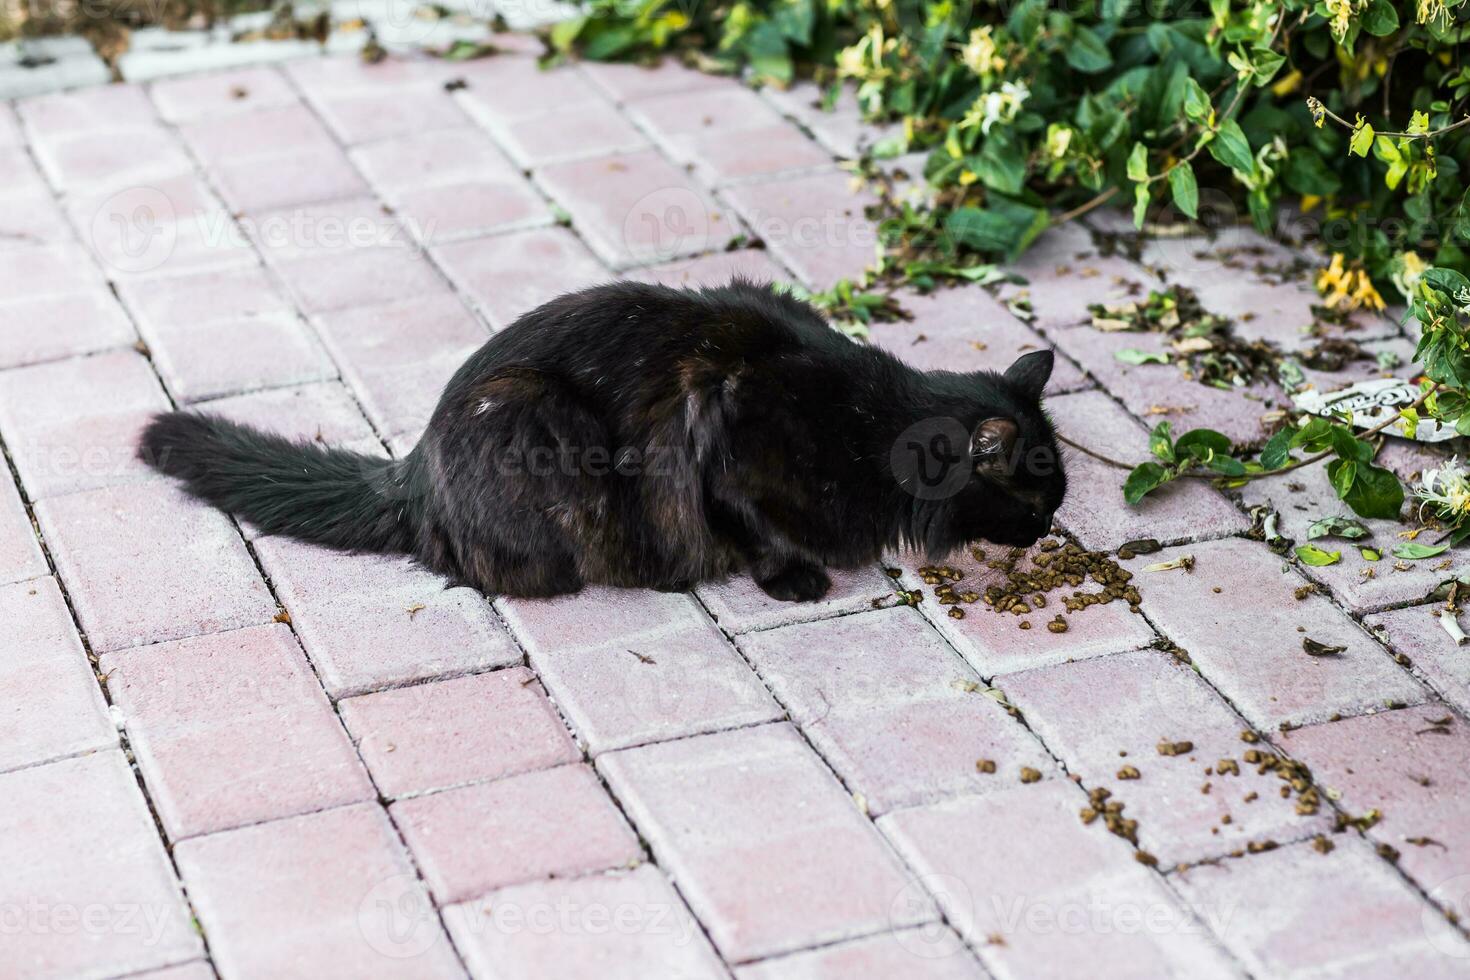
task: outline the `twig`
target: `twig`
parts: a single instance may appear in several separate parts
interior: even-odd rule
[[[1073,209],[1052,218],[1051,222],[1052,226],[1060,225],[1079,217],[1104,204],[1118,193],[1119,189],[1118,185],[1113,185],[1087,202]]]
[[[1421,133],[1391,132],[1374,130],[1375,136],[1382,136],[1397,139],[1433,139],[1461,128],[1470,125],[1470,115],[1466,118],[1437,130]],[[1356,130],[1356,124],[1345,119],[1318,102],[1322,112],[1328,117],[1349,130]]]
[[[1176,478],[1185,478],[1211,480],[1253,480],[1277,476],[1313,464],[1332,454],[1334,450],[1328,449],[1277,469],[1228,477],[1219,473],[1190,470],[1176,474]],[[1362,433],[1361,438],[1370,437],[1379,433],[1401,418],[1403,412],[1415,410],[1423,405],[1430,396],[1441,390],[1441,386],[1437,384],[1422,393],[1414,403]],[[1116,460],[1080,444],[1057,432],[1056,439],[1091,457],[1116,468],[1131,470],[1137,465]]]

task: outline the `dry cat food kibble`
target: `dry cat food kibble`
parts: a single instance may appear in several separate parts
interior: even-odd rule
[[[1126,601],[1134,613],[1139,612],[1140,593],[1132,583],[1133,573],[1121,567],[1108,553],[1087,551],[1075,542],[1049,538],[1041,541],[1026,570],[1020,567],[1028,551],[1021,548],[1009,548],[1001,558],[989,558],[983,548],[972,548],[973,559],[1004,577],[1000,583],[986,586],[982,592],[964,586],[965,572],[951,565],[926,565],[916,569],[923,584],[933,587],[939,605],[950,607],[949,614],[954,619],[964,618],[963,606],[982,602],[993,611],[1020,617],[1049,606],[1051,594],[1071,590],[1059,597],[1066,613],[1077,613],[1095,605],[1104,605],[1116,600]],[[1069,622],[1061,612],[1045,623],[1047,630],[1058,635],[1069,630]],[[1083,586],[1090,581],[1102,588],[1092,592],[1084,591]],[[1017,623],[1022,630],[1033,628],[1029,619]]]

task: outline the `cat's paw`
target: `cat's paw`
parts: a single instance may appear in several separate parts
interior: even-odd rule
[[[757,580],[757,584],[771,597],[783,601],[815,601],[825,596],[831,587],[831,580],[819,566],[808,564],[791,564],[768,577]]]

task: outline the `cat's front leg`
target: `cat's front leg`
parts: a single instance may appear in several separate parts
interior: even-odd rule
[[[759,587],[773,598],[784,601],[810,602],[820,599],[831,589],[831,580],[819,564],[803,558],[791,556],[769,556],[757,561],[752,569],[754,579]]]

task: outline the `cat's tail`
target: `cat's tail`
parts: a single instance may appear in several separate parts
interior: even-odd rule
[[[143,433],[138,457],[160,472],[180,478],[187,493],[252,523],[261,531],[346,550],[376,552],[412,552],[415,516],[423,504],[414,498],[411,464],[287,439],[211,415],[176,411],[155,416]]]

